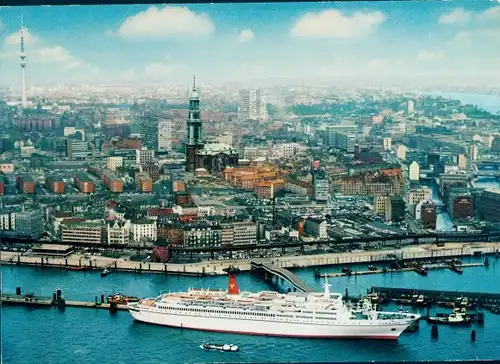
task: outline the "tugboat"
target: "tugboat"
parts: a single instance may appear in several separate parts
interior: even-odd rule
[[[101,273],[101,277],[104,277],[110,274],[111,274],[111,270],[107,268],[105,268]]]
[[[206,350],[215,350],[227,352],[234,352],[239,351],[239,347],[235,345],[231,344],[217,344],[205,343],[201,345],[202,348]]]
[[[471,324],[471,320],[468,318],[466,313],[456,311],[450,314],[438,314],[434,317],[428,317],[426,322],[432,323],[439,324],[458,325],[467,326]]]
[[[123,304],[127,304],[131,302],[138,302],[140,299],[138,297],[130,296],[125,296],[120,293],[116,293],[107,297],[107,302],[110,303]]]

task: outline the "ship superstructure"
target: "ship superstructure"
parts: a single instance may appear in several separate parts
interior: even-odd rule
[[[406,313],[376,311],[369,301],[361,301],[358,305],[353,307],[344,302],[342,295],[338,293],[331,293],[325,276],[325,292],[317,293],[303,293],[295,292],[284,294],[272,291],[250,292],[240,292],[236,280],[236,273],[229,271],[228,290],[190,289],[186,292],[179,292],[164,294],[152,299],[145,299],[128,304],[130,313],[136,320],[149,323],[188,329],[256,335],[291,337],[396,339],[421,315]]]

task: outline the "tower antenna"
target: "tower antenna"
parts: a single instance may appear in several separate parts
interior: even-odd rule
[[[22,106],[23,108],[27,108],[27,102],[26,81],[25,68],[27,63],[26,60],[27,56],[25,52],[24,43],[24,22],[23,15],[21,15],[20,41],[20,58],[21,74],[22,78],[21,83],[21,98]]]
[[[196,77],[194,74],[193,79],[193,90],[196,90]]]

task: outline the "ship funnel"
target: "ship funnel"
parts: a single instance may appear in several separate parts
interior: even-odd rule
[[[227,292],[228,294],[237,295],[240,293],[237,282],[236,277],[236,275],[239,271],[239,269],[232,267],[228,267],[230,268],[224,269],[228,274],[228,287]]]

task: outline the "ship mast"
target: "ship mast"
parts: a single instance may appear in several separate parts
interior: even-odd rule
[[[326,273],[325,274],[324,292],[324,297],[326,298],[330,298],[330,285],[329,285],[327,277],[328,277]]]

